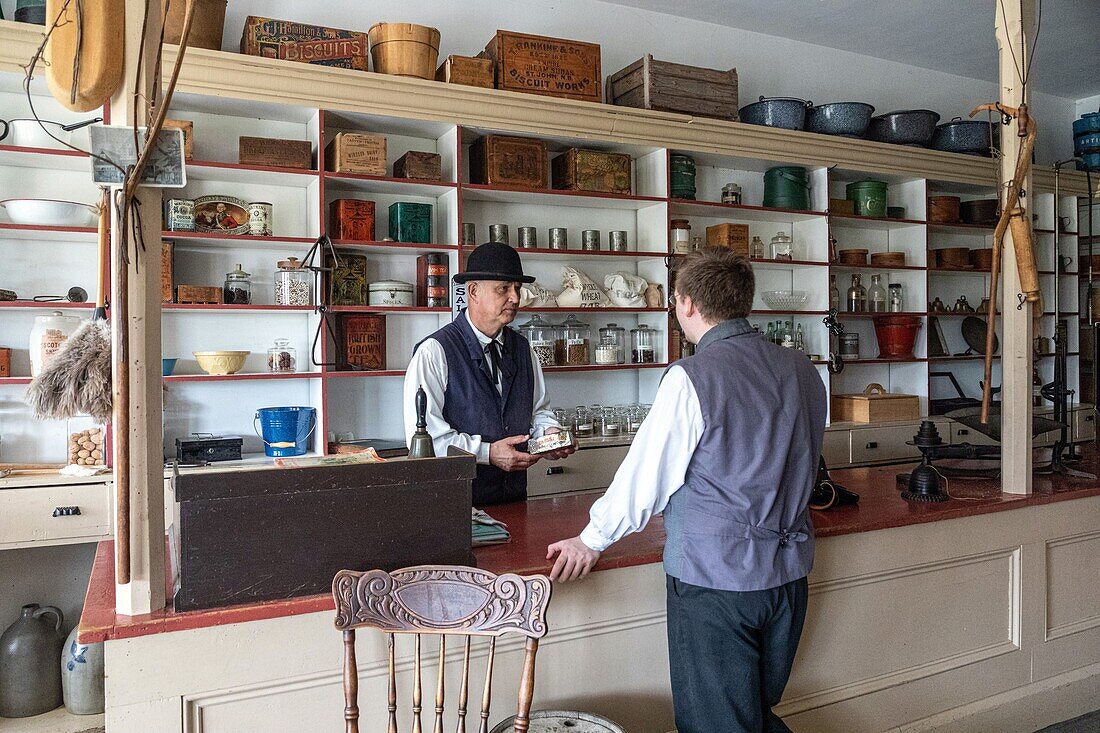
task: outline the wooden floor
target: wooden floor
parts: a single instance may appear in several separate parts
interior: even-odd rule
[[[1100,709],[1073,719],[1069,720],[1042,729],[1036,733],[1095,733],[1100,730]]]

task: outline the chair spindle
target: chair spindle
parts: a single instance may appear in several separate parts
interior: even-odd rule
[[[437,685],[435,710],[436,714],[434,729],[434,733],[443,733],[444,691],[445,657],[445,642],[446,636],[440,633],[439,641],[438,680]]]
[[[343,631],[344,651],[344,660],[343,679],[345,695],[345,733],[358,733],[358,727],[359,709],[357,704],[358,682],[357,668],[355,652],[355,629],[351,629]]]
[[[526,641],[522,675],[520,682],[517,714],[513,726],[514,733],[527,733],[530,726],[529,716],[533,698],[535,661],[538,645],[538,639],[529,637]]]
[[[469,687],[469,669],[471,642],[471,637],[467,635],[464,640],[464,645],[462,673],[458,707],[458,717],[456,733],[466,733],[466,723],[467,707]]]
[[[414,677],[413,704],[412,708],[413,712],[413,733],[422,733],[422,722],[421,718],[422,702],[421,647],[421,635],[416,633],[415,638]]]
[[[492,689],[492,676],[495,658],[495,651],[496,637],[490,637],[489,650],[487,662],[485,681],[482,704],[480,715],[479,733],[489,733],[488,721],[490,712]]]
[[[398,733],[397,720],[396,712],[397,708],[396,678],[395,661],[395,635],[390,632],[388,640],[388,671],[389,675],[388,706],[389,719],[388,726],[388,733]]]

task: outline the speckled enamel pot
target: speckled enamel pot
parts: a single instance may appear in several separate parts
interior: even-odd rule
[[[928,147],[931,143],[936,124],[940,118],[938,113],[928,110],[896,111],[873,117],[870,122],[866,134],[869,139],[886,143],[924,147]]]
[[[813,103],[795,98],[768,98],[761,96],[758,101],[741,107],[739,111],[739,122],[795,130],[804,130],[807,111]]]
[[[835,102],[812,107],[807,113],[806,126],[807,131],[823,134],[853,137],[859,137],[863,135],[869,124],[875,108],[870,104],[859,102]]]
[[[983,120],[965,120],[955,117],[952,121],[938,125],[935,129],[932,140],[932,147],[937,150],[990,157],[990,122]],[[993,141],[996,146],[999,139],[999,127],[993,126]]]

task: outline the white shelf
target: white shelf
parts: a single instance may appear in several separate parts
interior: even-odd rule
[[[438,182],[380,176],[370,176],[329,172],[323,172],[326,193],[347,194],[365,194],[398,195],[435,198],[455,189],[457,184],[440,181]]]
[[[725,204],[718,202],[672,199],[670,203],[670,214],[671,218],[684,217],[699,217],[793,224],[799,222],[822,220],[827,216],[824,212],[791,210],[742,205]]]
[[[12,719],[0,717],[0,733],[97,733],[104,728],[104,714],[78,716],[70,714],[63,706],[52,711],[41,715],[25,718]]]
[[[304,188],[317,183],[319,174],[316,170],[306,170],[283,168],[243,166],[238,164],[209,161],[194,161],[187,164],[187,178],[189,183],[193,181],[212,181],[216,182]]]
[[[507,204],[526,204],[530,205],[630,210],[639,210],[666,203],[664,198],[554,190],[522,189],[512,189],[474,184],[463,184],[460,190],[463,200]]]

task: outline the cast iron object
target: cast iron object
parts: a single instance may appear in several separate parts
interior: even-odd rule
[[[0,635],[0,717],[21,718],[39,715],[59,707],[63,703],[61,677],[61,655],[63,638],[60,634],[63,618],[61,611],[53,606],[40,607],[37,603],[22,606],[19,618]]]
[[[870,104],[859,102],[835,102],[812,107],[807,111],[805,127],[806,131],[824,134],[851,137],[861,137],[867,129],[875,108]]]
[[[803,130],[805,126],[807,111],[812,106],[812,102],[789,97],[768,98],[761,96],[758,101],[741,107],[739,111],[739,121],[749,124],[760,125],[795,130]]]
[[[981,225],[994,225],[999,217],[999,201],[995,199],[978,199],[960,202],[960,217],[963,223]]]
[[[923,147],[928,147],[931,143],[936,124],[940,118],[938,113],[928,110],[896,111],[873,117],[870,122],[866,134],[869,139],[880,142]]]
[[[992,145],[999,145],[999,126],[993,126],[989,121],[973,120],[964,120],[957,116],[949,122],[938,125],[935,129],[932,139],[932,148],[943,151],[991,157],[991,140],[990,135],[992,130]]]
[[[949,496],[940,490],[938,473],[931,463],[936,449],[943,446],[943,442],[934,423],[926,420],[921,422],[920,427],[911,444],[920,449],[922,453],[922,464],[913,469],[909,476],[907,490],[900,493],[904,500],[925,503],[948,501]]]
[[[963,337],[969,348],[968,350],[981,355],[985,355],[987,323],[984,319],[976,316],[968,316],[963,319],[961,328]],[[994,333],[991,351],[995,354],[999,348],[999,341]]]
[[[416,429],[410,441],[409,459],[435,458],[434,448],[431,435],[426,430],[426,420],[427,398],[425,390],[420,385],[415,396],[415,407],[417,420]]]

